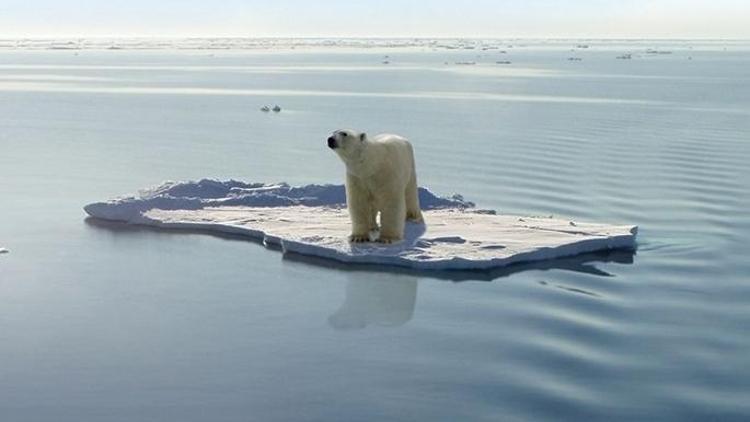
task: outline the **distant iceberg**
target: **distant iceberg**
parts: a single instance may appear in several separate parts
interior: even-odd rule
[[[418,190],[427,225],[407,223],[404,241],[391,245],[381,245],[376,243],[350,244],[347,240],[350,224],[345,204],[345,189],[343,185],[311,185],[294,187],[284,183],[270,184],[204,179],[190,182],[167,182],[133,195],[87,205],[83,208],[89,215],[96,218],[171,229],[202,230],[243,235],[263,240],[266,245],[280,247],[283,252],[330,259],[342,262],[392,265],[424,270],[465,270],[498,268],[514,263],[545,260],[610,249],[635,249],[636,226],[585,223],[556,218],[501,215],[489,210],[478,210],[461,196],[441,197],[424,188]]]
[[[646,52],[647,54],[664,55],[668,55],[673,53],[671,51],[663,50],[651,49],[647,49]]]

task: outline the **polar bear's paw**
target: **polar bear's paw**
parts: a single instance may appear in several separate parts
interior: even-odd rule
[[[352,243],[360,243],[369,242],[370,240],[369,234],[353,234],[349,236],[349,241]]]

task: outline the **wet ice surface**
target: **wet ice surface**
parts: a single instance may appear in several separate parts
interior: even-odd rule
[[[135,195],[88,205],[84,208],[88,214],[98,218],[172,229],[203,230],[244,235],[260,239],[267,245],[280,246],[282,251],[352,263],[383,264],[430,270],[487,269],[505,266],[513,263],[538,261],[609,249],[634,248],[637,227],[630,225],[611,225],[576,222],[560,218],[499,215],[491,210],[473,210],[473,203],[466,201],[459,195],[448,198],[439,197],[420,187],[420,197],[426,224],[407,223],[404,241],[389,245],[375,243],[353,244],[347,240],[351,225],[345,206],[345,191],[343,185],[312,185],[293,187],[283,183],[273,185],[204,179],[196,182],[168,182]],[[377,239],[377,232],[372,232],[371,239]]]

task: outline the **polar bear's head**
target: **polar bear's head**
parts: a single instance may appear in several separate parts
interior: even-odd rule
[[[327,140],[328,147],[332,149],[344,160],[355,158],[359,153],[364,143],[367,139],[367,134],[358,132],[351,130],[336,130]]]

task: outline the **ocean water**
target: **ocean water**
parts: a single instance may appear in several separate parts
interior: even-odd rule
[[[11,251],[0,255],[0,417],[3,421],[476,420],[747,420],[750,416],[750,189],[750,43],[681,41],[591,42],[583,49],[574,42],[514,42],[487,49],[363,46],[209,50],[172,48],[107,50],[33,50],[4,43],[0,47],[0,245]],[[344,127],[406,135],[415,146],[420,184],[442,194],[460,193],[480,206],[506,212],[640,225],[638,251],[590,255],[489,273],[450,275],[375,271],[289,257],[252,242],[197,233],[173,233],[86,221],[83,205],[165,181],[208,177],[297,184],[343,182],[343,166],[324,144],[329,132]],[[261,113],[260,106],[281,105],[282,113]]]

